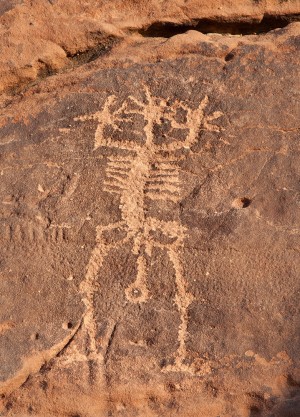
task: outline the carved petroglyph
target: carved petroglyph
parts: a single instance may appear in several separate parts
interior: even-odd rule
[[[9,330],[10,330],[16,326],[16,325],[13,321],[9,320],[1,322],[0,323],[0,334],[1,334]]]
[[[204,97],[197,108],[192,108],[186,104],[177,100],[170,103],[167,100],[151,96],[149,89],[145,87],[143,100],[130,96],[119,105],[116,95],[107,98],[101,110],[91,115],[80,116],[75,119],[79,121],[96,120],[98,124],[95,134],[94,151],[100,147],[107,147],[114,152],[108,157],[103,191],[119,196],[119,206],[122,221],[110,225],[97,227],[96,243],[87,266],[86,275],[81,287],[86,307],[84,324],[89,340],[89,358],[97,358],[96,325],[94,314],[94,295],[97,290],[97,277],[105,258],[113,248],[119,247],[127,242],[132,245],[132,252],[136,259],[136,276],[125,292],[128,301],[135,303],[147,302],[151,296],[147,284],[147,267],[154,248],[160,248],[166,251],[174,270],[176,290],[175,304],[180,316],[180,324],[178,332],[178,348],[172,365],[166,367],[164,371],[180,371],[194,373],[193,366],[186,364],[187,354],[186,346],[188,319],[188,309],[194,297],[189,293],[180,256],[187,230],[178,220],[164,221],[147,215],[147,205],[151,200],[176,205],[181,197],[179,161],[185,158],[184,151],[196,144],[201,130],[220,131],[219,127],[210,123],[215,119],[219,118],[222,113],[216,112],[211,115],[205,115],[204,111],[208,103],[208,96]],[[108,243],[105,238],[106,232],[124,231],[122,237],[118,242]],[[158,140],[155,130],[162,127],[167,126],[167,134],[161,135],[166,140]],[[130,133],[134,136],[138,134],[143,136],[141,141],[129,140]],[[137,117],[142,117],[143,127],[136,128],[135,121]],[[124,134],[123,123],[130,123],[130,132]],[[117,139],[107,133],[107,127],[119,135]]]
[[[26,222],[15,223],[11,225],[7,224],[0,224],[0,241],[2,240],[9,244],[18,245],[25,244],[38,245],[44,242],[47,243],[58,243],[58,242],[62,243],[69,240],[70,226],[66,224],[54,224],[54,223],[47,227],[28,221],[30,222],[24,223]]]

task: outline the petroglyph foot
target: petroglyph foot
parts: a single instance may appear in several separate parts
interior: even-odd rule
[[[211,367],[210,361],[199,358],[199,363],[195,362],[189,363],[188,358],[181,358],[177,357],[173,364],[166,365],[160,370],[164,373],[183,373],[188,374],[194,376],[202,376],[210,374],[212,370]]]
[[[192,363],[192,365],[183,364],[185,363],[181,362],[180,363],[176,363],[173,365],[169,365],[163,368],[162,367],[162,372],[165,373],[173,373],[177,372],[177,373],[181,372],[182,373],[186,373],[192,375],[196,375],[196,370]]]

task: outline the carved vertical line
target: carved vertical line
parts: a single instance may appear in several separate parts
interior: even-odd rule
[[[96,333],[97,333],[95,318],[94,307],[94,296],[96,289],[96,278],[99,271],[102,266],[105,256],[107,256],[108,250],[101,242],[101,229],[99,234],[99,229],[98,227],[96,240],[97,244],[93,250],[88,264],[84,281],[80,284],[80,289],[83,294],[83,301],[86,307],[86,312],[84,317],[83,324],[88,336],[89,342],[89,356],[93,359],[97,359],[98,355],[97,354]]]
[[[149,297],[149,292],[147,286],[147,261],[144,255],[139,255],[136,262],[137,268],[137,272],[135,281],[126,288],[125,293],[128,300],[133,303],[142,303],[147,301]]]
[[[174,269],[175,273],[175,279],[176,283],[177,291],[175,298],[175,303],[179,313],[180,317],[180,324],[178,332],[178,338],[179,346],[176,353],[175,360],[175,365],[166,368],[166,371],[182,371],[192,373],[194,373],[193,368],[184,363],[187,356],[186,343],[186,339],[188,335],[187,326],[188,328],[188,308],[194,299],[194,297],[188,292],[187,287],[187,283],[184,277],[182,265],[179,255],[174,249],[169,248],[168,251],[169,257]]]

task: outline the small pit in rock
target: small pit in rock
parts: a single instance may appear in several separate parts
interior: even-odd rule
[[[229,53],[225,56],[225,61],[227,62],[232,60],[233,59],[235,55],[231,52]]]
[[[241,198],[237,198],[233,201],[232,206],[233,207],[237,209],[240,209],[249,207],[251,203],[251,199],[247,197],[243,197]]]
[[[67,322],[62,324],[62,328],[65,330],[72,329],[74,327],[72,322]]]

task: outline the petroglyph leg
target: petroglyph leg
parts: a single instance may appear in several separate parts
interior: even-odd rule
[[[172,262],[175,273],[176,289],[175,303],[179,313],[180,317],[180,323],[178,333],[178,340],[179,346],[175,354],[175,361],[174,365],[167,366],[163,371],[166,372],[186,372],[191,374],[195,373],[194,367],[185,363],[187,356],[186,341],[188,334],[187,328],[188,326],[188,307],[192,302],[194,298],[187,290],[187,284],[184,277],[183,272],[182,264],[178,253],[176,249],[168,249],[168,253],[170,261]]]
[[[96,325],[94,311],[94,296],[98,286],[96,279],[99,271],[102,266],[104,260],[112,248],[116,246],[116,244],[106,244],[103,238],[103,233],[104,231],[117,229],[123,226],[123,221],[106,226],[97,226],[96,241],[96,245],[92,252],[89,262],[87,266],[85,278],[80,285],[80,289],[83,294],[83,301],[86,307],[86,311],[83,322],[83,327],[88,339],[88,358],[95,360],[98,358],[96,339]]]

